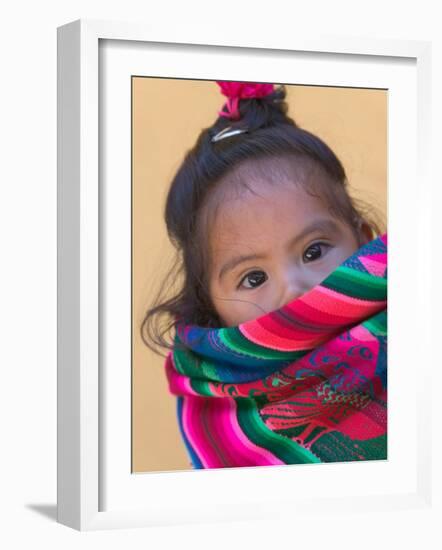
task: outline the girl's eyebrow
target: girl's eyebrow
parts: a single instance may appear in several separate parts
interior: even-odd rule
[[[249,254],[247,255],[239,255],[232,258],[223,265],[219,273],[218,278],[221,279],[226,272],[234,269],[238,265],[243,262],[255,259],[261,259],[265,257],[264,255]]]
[[[292,247],[311,233],[319,231],[335,233],[338,229],[337,223],[330,219],[320,219],[314,221],[305,228],[289,242],[289,247]],[[222,267],[219,272],[218,278],[221,279],[227,271],[233,270],[239,264],[247,261],[264,258],[266,256],[262,254],[249,254],[245,255],[244,254],[231,257]]]
[[[311,223],[289,242],[289,247],[293,246],[310,234],[316,231],[321,231],[325,233],[336,233],[339,229],[338,224],[334,220],[330,219],[318,219]]]

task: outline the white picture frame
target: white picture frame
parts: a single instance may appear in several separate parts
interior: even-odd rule
[[[429,167],[431,103],[430,99],[431,43],[423,41],[385,40],[345,36],[309,37],[299,34],[274,41],[226,40],[182,35],[165,36],[144,25],[81,19],[58,28],[58,361],[57,521],[79,530],[89,530],[269,518],[266,502],[276,503],[277,516],[325,511],[331,507],[343,515],[356,509],[368,513],[406,510],[431,512],[433,499],[430,428],[431,404],[425,389],[431,382],[431,361],[422,361],[419,380],[411,380],[413,363],[427,354],[432,345],[431,300],[432,277],[430,215],[432,184]],[[111,115],[105,110],[116,101],[127,100],[126,78],[143,67],[149,75],[258,81],[256,67],[264,67],[264,59],[272,60],[263,80],[278,82],[277,71],[295,65],[309,84],[385,87],[392,91],[389,104],[389,390],[389,460],[370,464],[327,464],[320,468],[305,466],[130,474],[130,453],[130,369],[119,368],[117,362],[127,365],[128,325],[115,324],[106,316],[111,299],[118,319],[128,320],[127,291],[112,299],[109,290],[127,283],[129,218],[127,180],[130,170],[130,143],[127,139],[128,105]],[[105,242],[112,230],[112,215],[118,208],[123,232],[112,254]],[[413,329],[402,321],[409,314],[414,319],[419,318],[421,338],[412,349],[403,350],[399,342],[412,339]],[[419,259],[412,267],[406,265],[406,246],[418,248]],[[414,207],[416,223],[413,232],[402,219],[404,210]],[[120,329],[124,343],[110,355],[108,345],[120,346],[112,335]],[[407,136],[398,125],[408,109]],[[401,445],[408,439],[411,450],[406,456],[400,454]],[[226,486],[234,484],[237,496],[232,503]],[[405,308],[400,294],[414,289]],[[254,60],[245,68],[239,62],[245,55]],[[401,364],[400,392],[395,364]],[[286,488],[291,482],[297,491],[288,496]],[[216,54],[218,72],[209,71]],[[192,56],[192,63],[182,63],[183,56]],[[111,171],[106,162],[117,159]],[[111,184],[118,177],[120,185]],[[257,477],[261,488],[255,489]]]

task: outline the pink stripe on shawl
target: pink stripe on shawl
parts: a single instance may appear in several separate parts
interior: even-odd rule
[[[190,444],[205,468],[232,467],[248,466],[252,463],[257,466],[270,465],[281,465],[286,464],[268,450],[257,446],[251,441],[247,437],[242,431],[237,420],[236,411],[236,403],[232,398],[215,402],[202,399],[188,399],[183,397],[182,416],[183,429]],[[207,429],[214,438],[220,453],[217,453],[208,440],[202,424],[202,415],[203,413]],[[222,455],[227,464],[221,459],[220,454]]]
[[[215,455],[217,461],[212,463],[210,467],[233,467],[237,466],[237,453],[240,447],[229,423],[229,415],[230,411],[227,409],[230,399],[214,402],[214,400],[206,401],[206,405],[203,415],[205,416],[198,419],[201,426],[204,421],[205,428],[210,435],[204,434],[206,444],[212,447],[215,446],[217,451]],[[210,445],[210,437],[217,443]]]
[[[218,417],[225,441],[225,445],[234,449],[234,456],[238,457],[235,462],[237,466],[246,466],[252,463],[257,466],[266,465],[281,465],[285,463],[268,450],[257,446],[243,433],[237,419],[236,412],[236,402],[232,399],[227,399],[228,409],[223,410],[223,414]],[[245,460],[241,460],[243,456]]]
[[[213,467],[214,460],[210,453],[211,449],[205,443],[198,428],[200,424],[201,414],[201,406],[203,398],[199,399],[183,397],[182,418],[183,429],[190,444],[194,451],[205,468]]]
[[[233,431],[229,430],[230,439],[225,437],[227,434],[222,430],[223,410],[218,408],[225,406],[225,401],[217,401],[217,403],[210,399],[205,398],[193,399],[186,399],[188,402],[185,412],[183,406],[183,428],[193,449],[203,464],[205,468],[213,468],[230,467],[235,466],[234,455],[232,451],[235,439],[233,436]],[[213,436],[213,443],[209,440]],[[229,426],[224,423],[224,428]]]
[[[181,374],[176,370],[174,361],[172,353],[169,353],[165,364],[166,376],[168,380],[170,393],[171,392],[176,395],[193,395],[198,396],[201,395],[194,391],[190,383],[190,378],[186,376]]]
[[[386,267],[386,263],[384,262],[374,260],[370,257],[361,257],[360,260],[369,273],[376,276],[383,277],[385,273]]]

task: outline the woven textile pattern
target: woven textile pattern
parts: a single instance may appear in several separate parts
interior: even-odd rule
[[[387,459],[387,235],[383,234],[361,247],[317,286],[279,309],[234,327],[215,329],[180,324],[176,325],[175,342],[183,345],[168,354],[165,365],[170,392],[177,397],[177,413],[180,430],[194,469]]]

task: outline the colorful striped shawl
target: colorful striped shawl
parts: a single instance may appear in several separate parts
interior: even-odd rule
[[[313,289],[277,310],[234,327],[215,329],[177,325],[174,340],[185,345],[185,349],[176,349],[167,356],[165,367],[170,392],[177,397],[177,411],[180,430],[194,468],[212,468],[386,459],[387,452],[387,234],[364,245]]]

